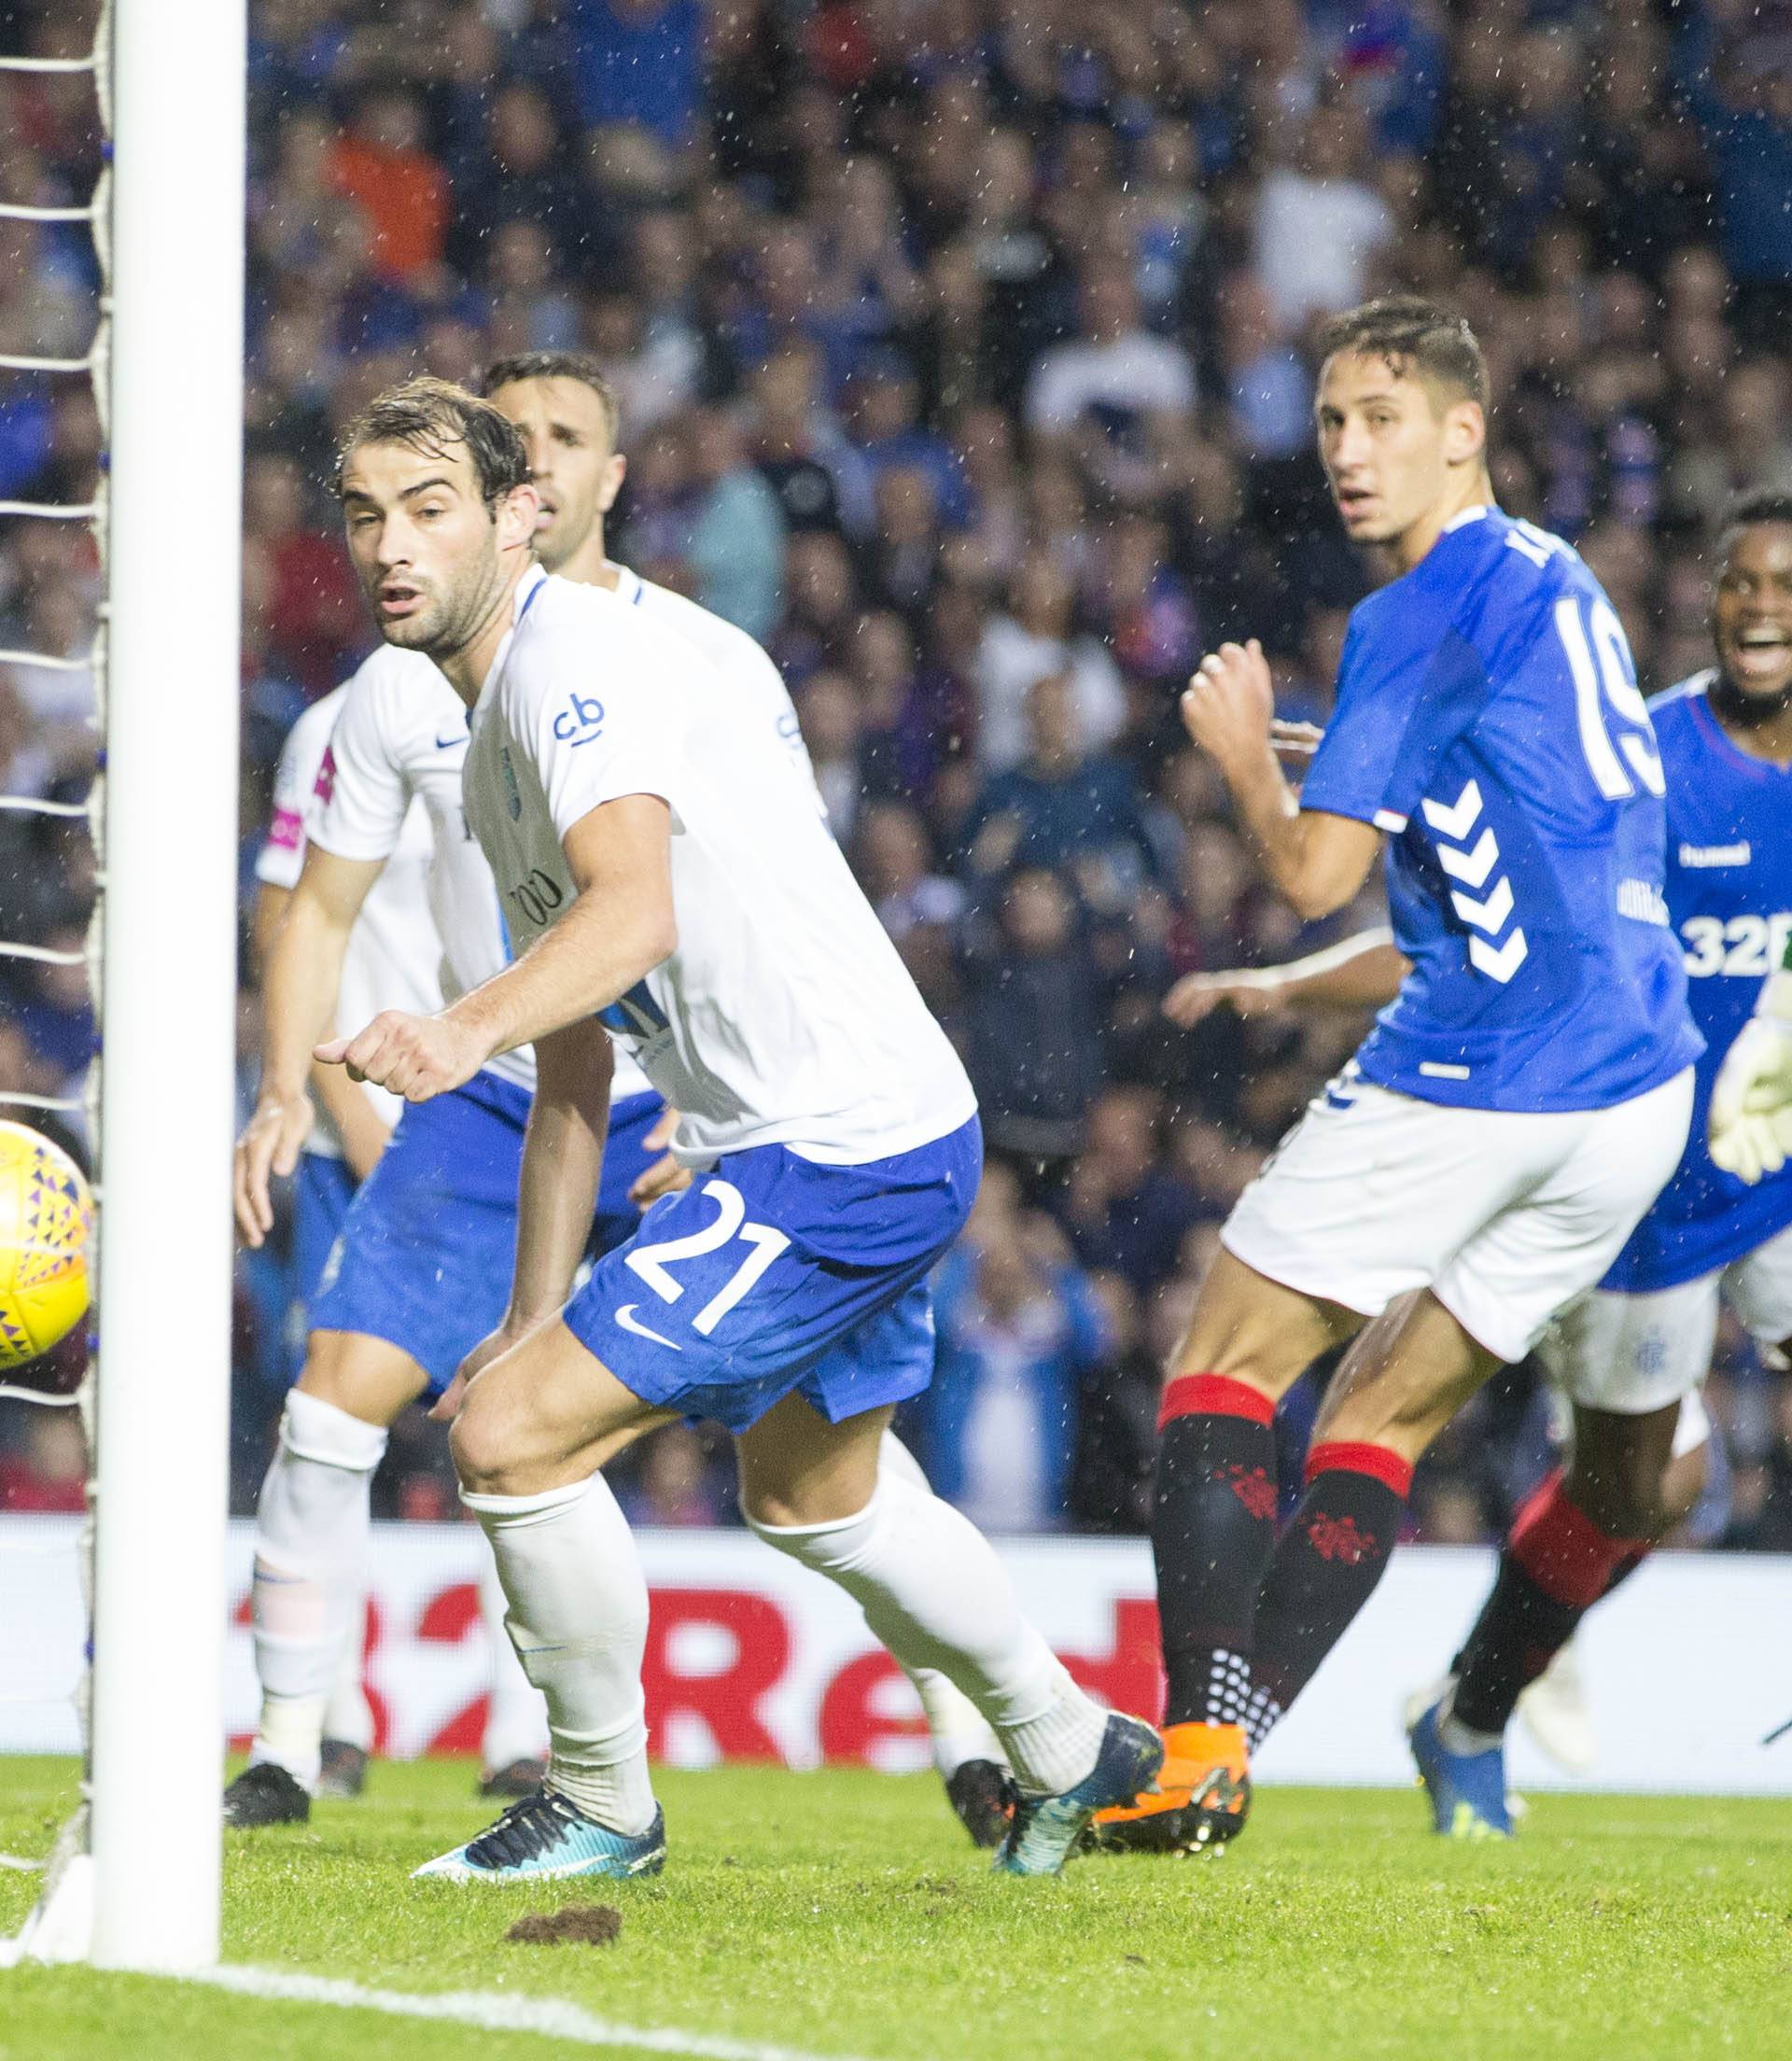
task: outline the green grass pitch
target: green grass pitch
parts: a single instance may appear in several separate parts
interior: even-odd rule
[[[376,1765],[364,1801],[318,1805],[310,1828],[228,1838],[225,1958],[405,1991],[469,1991],[567,1999],[609,2021],[879,2061],[1330,2061],[1677,2060],[1792,2054],[1792,1804],[1739,1800],[1542,1797],[1512,1846],[1459,1846],[1430,1838],[1415,1793],[1267,1789],[1243,1841],[1221,1862],[1083,1860],[1057,1883],[995,1879],[959,1834],[931,1778],[733,1770],[661,1775],[673,1846],[667,1872],[651,1882],[496,1892],[407,1881],[407,1871],[483,1822],[465,1763]],[[563,2061],[589,2045],[72,1970],[0,1971],[0,2061]],[[0,1760],[0,1851],[42,1854],[72,1799],[68,1762]],[[508,1945],[501,1935],[517,1914],[570,1901],[609,1901],[624,1914],[621,1939],[605,1947]],[[13,1929],[35,1896],[34,1877],[0,1873],[0,1933]]]

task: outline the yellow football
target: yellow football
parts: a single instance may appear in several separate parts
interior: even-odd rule
[[[0,1120],[0,1369],[13,1368],[51,1349],[82,1319],[90,1301],[88,1253],[92,1210],[88,1185],[73,1160],[57,1145],[22,1124]]]

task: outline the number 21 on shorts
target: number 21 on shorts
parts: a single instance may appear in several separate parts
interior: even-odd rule
[[[711,1335],[720,1322],[746,1296],[791,1241],[777,1228],[746,1221],[746,1202],[739,1190],[724,1179],[712,1178],[703,1184],[700,1193],[718,1206],[714,1220],[693,1232],[625,1250],[624,1262],[662,1301],[671,1306],[682,1298],[687,1287],[672,1273],[667,1263],[696,1258],[717,1251],[737,1240],[749,1247],[746,1255],[692,1320],[692,1328],[704,1337]]]

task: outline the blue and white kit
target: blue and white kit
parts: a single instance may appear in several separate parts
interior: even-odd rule
[[[510,1297],[523,1136],[534,1087],[533,1055],[525,1048],[503,1055],[463,1087],[427,1105],[391,1104],[398,1125],[370,1179],[356,1192],[343,1169],[326,1175],[306,1166],[299,1195],[305,1262],[313,1263],[329,1223],[328,1256],[306,1311],[307,1326],[379,1337],[413,1354],[437,1394],[467,1353],[498,1325]],[[501,970],[510,954],[494,881],[467,825],[459,789],[469,736],[463,707],[437,667],[421,654],[382,647],[340,694],[303,806],[302,834],[341,858],[385,862],[365,911],[422,834],[416,890],[364,980],[339,1009],[339,1021],[352,1033],[385,1006],[429,1011]],[[640,1218],[625,1191],[651,1161],[643,1143],[664,1105],[621,1055],[592,1250],[597,1254],[633,1232]],[[392,977],[402,946],[405,963],[420,960],[435,981],[432,996]]]
[[[1713,1165],[1705,1121],[1715,1073],[1792,931],[1792,771],[1744,752],[1723,730],[1709,703],[1715,675],[1705,671],[1656,698],[1650,708],[1667,780],[1668,828],[1666,897],[1673,928],[1685,952],[1692,1015],[1707,1044],[1698,1066],[1691,1131],[1680,1164],[1595,1291],[1564,1314],[1543,1346],[1552,1372],[1570,1396],[1590,1407],[1631,1413],[1661,1408],[1697,1389],[1709,1367],[1722,1299],[1770,1353],[1792,1337],[1792,1167],[1749,1186]]]
[[[1399,1293],[1428,1286],[1477,1340],[1505,1360],[1523,1356],[1558,1310],[1602,1276],[1680,1157],[1701,1040],[1687,1010],[1687,976],[1663,902],[1665,822],[1661,762],[1618,619],[1589,569],[1562,540],[1484,507],[1459,515],[1419,565],[1353,611],[1332,717],[1301,792],[1301,807],[1369,822],[1389,835],[1385,868],[1394,936],[1413,969],[1345,1073],[1320,1098],[1242,1199],[1222,1234],[1228,1250],[1256,1270],[1308,1295],[1373,1316]]]
[[[655,1205],[632,1241],[605,1257],[566,1308],[567,1325],[621,1381],[647,1401],[746,1429],[793,1389],[834,1420],[915,1395],[931,1380],[934,1343],[924,1277],[960,1228],[976,1192],[981,1147],[970,1082],[829,834],[805,765],[696,642],[620,594],[573,585],[534,570],[518,587],[514,624],[474,709],[464,791],[469,821],[492,865],[519,952],[550,927],[576,898],[561,839],[593,809],[627,795],[656,795],[667,805],[677,949],[603,1015],[681,1120],[674,1149],[696,1175],[690,1188]]]

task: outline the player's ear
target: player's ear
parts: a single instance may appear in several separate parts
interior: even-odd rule
[[[530,543],[534,537],[539,504],[538,493],[533,484],[525,483],[511,489],[498,503],[496,516],[500,551]]]
[[[598,512],[607,515],[613,507],[626,474],[627,463],[625,456],[615,452],[607,462],[598,496]]]
[[[1444,444],[1447,462],[1454,466],[1477,462],[1485,452],[1487,437],[1485,414],[1478,402],[1464,398],[1455,402],[1447,410],[1444,420]]]

